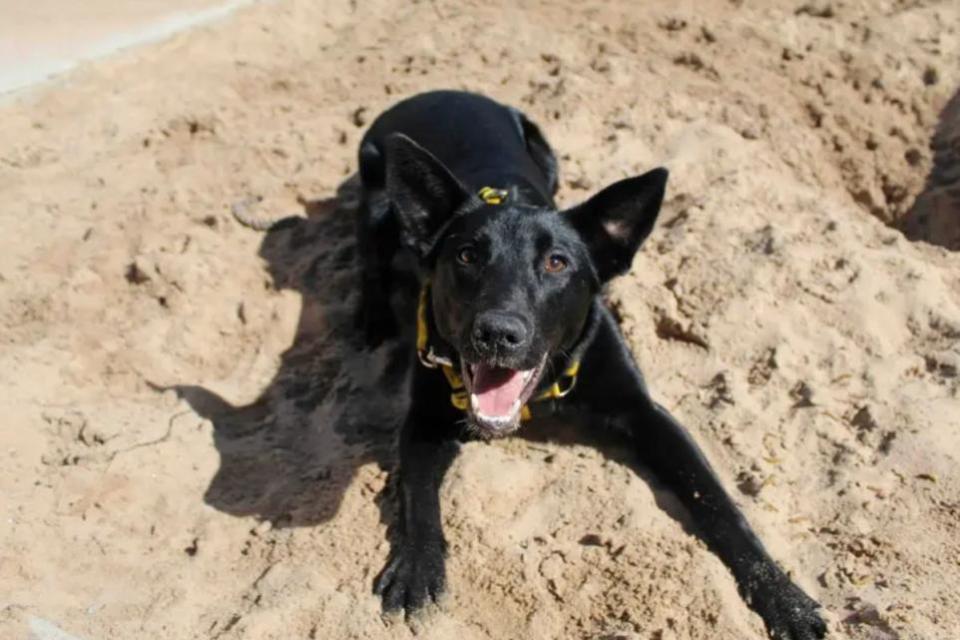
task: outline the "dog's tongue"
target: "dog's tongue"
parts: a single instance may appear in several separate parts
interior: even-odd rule
[[[473,380],[473,393],[476,397],[478,411],[486,416],[495,417],[509,417],[515,401],[522,395],[526,379],[524,375],[525,371],[479,365],[474,369]]]

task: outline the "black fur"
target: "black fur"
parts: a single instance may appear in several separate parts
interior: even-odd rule
[[[615,183],[572,210],[557,212],[553,199],[558,182],[555,156],[538,128],[520,112],[473,93],[442,91],[415,96],[392,107],[375,121],[360,145],[362,204],[358,228],[363,274],[362,303],[357,316],[371,347],[413,325],[413,316],[398,323],[390,308],[390,293],[416,296],[419,287],[429,282],[429,322],[431,347],[447,357],[465,378],[519,371],[531,376],[531,395],[546,389],[573,360],[582,363],[577,385],[559,404],[562,411],[583,412],[591,424],[608,426],[632,439],[639,457],[689,510],[703,538],[733,573],[743,597],[764,619],[771,637],[798,640],[821,638],[826,630],[815,603],[771,559],[687,432],[649,395],[642,376],[600,294],[604,282],[629,270],[634,255],[653,228],[664,194],[668,172],[662,168]],[[401,517],[391,556],[375,585],[386,609],[416,610],[443,592],[446,545],[441,527],[439,485],[457,450],[457,444],[465,435],[499,436],[519,428],[519,418],[508,413],[491,416],[476,407],[463,412],[450,405],[450,385],[439,370],[415,364],[411,377],[411,405],[400,436],[398,480]],[[490,205],[476,194],[485,185],[508,191],[504,202]],[[404,289],[399,282],[417,283]]]

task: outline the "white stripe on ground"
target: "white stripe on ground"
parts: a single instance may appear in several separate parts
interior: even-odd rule
[[[134,46],[161,40],[186,29],[221,19],[237,9],[260,0],[229,0],[223,4],[198,11],[178,12],[158,19],[150,24],[107,36],[76,50],[65,57],[41,58],[34,60],[27,60],[25,64],[8,65],[0,60],[0,95],[35,85],[72,69],[80,63],[104,57],[114,52]]]
[[[64,631],[52,623],[41,618],[30,616],[28,623],[32,640],[80,640],[80,639]]]

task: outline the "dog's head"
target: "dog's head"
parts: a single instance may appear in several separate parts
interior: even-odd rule
[[[579,205],[563,212],[505,201],[491,206],[463,186],[434,156],[403,135],[395,134],[387,140],[387,192],[399,215],[404,241],[416,253],[430,273],[432,318],[437,334],[455,351],[470,400],[468,414],[474,428],[488,435],[504,435],[518,427],[522,408],[545,375],[560,373],[549,371],[550,363],[576,347],[584,332],[593,301],[604,282],[629,270],[635,253],[653,228],[664,194],[668,171],[662,168],[613,184]]]

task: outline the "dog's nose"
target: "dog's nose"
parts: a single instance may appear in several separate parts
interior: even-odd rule
[[[515,315],[507,312],[493,311],[488,311],[480,314],[475,318],[472,335],[475,348],[483,354],[498,352],[504,355],[515,352],[526,346],[529,338],[529,332],[526,325],[522,319]]]

